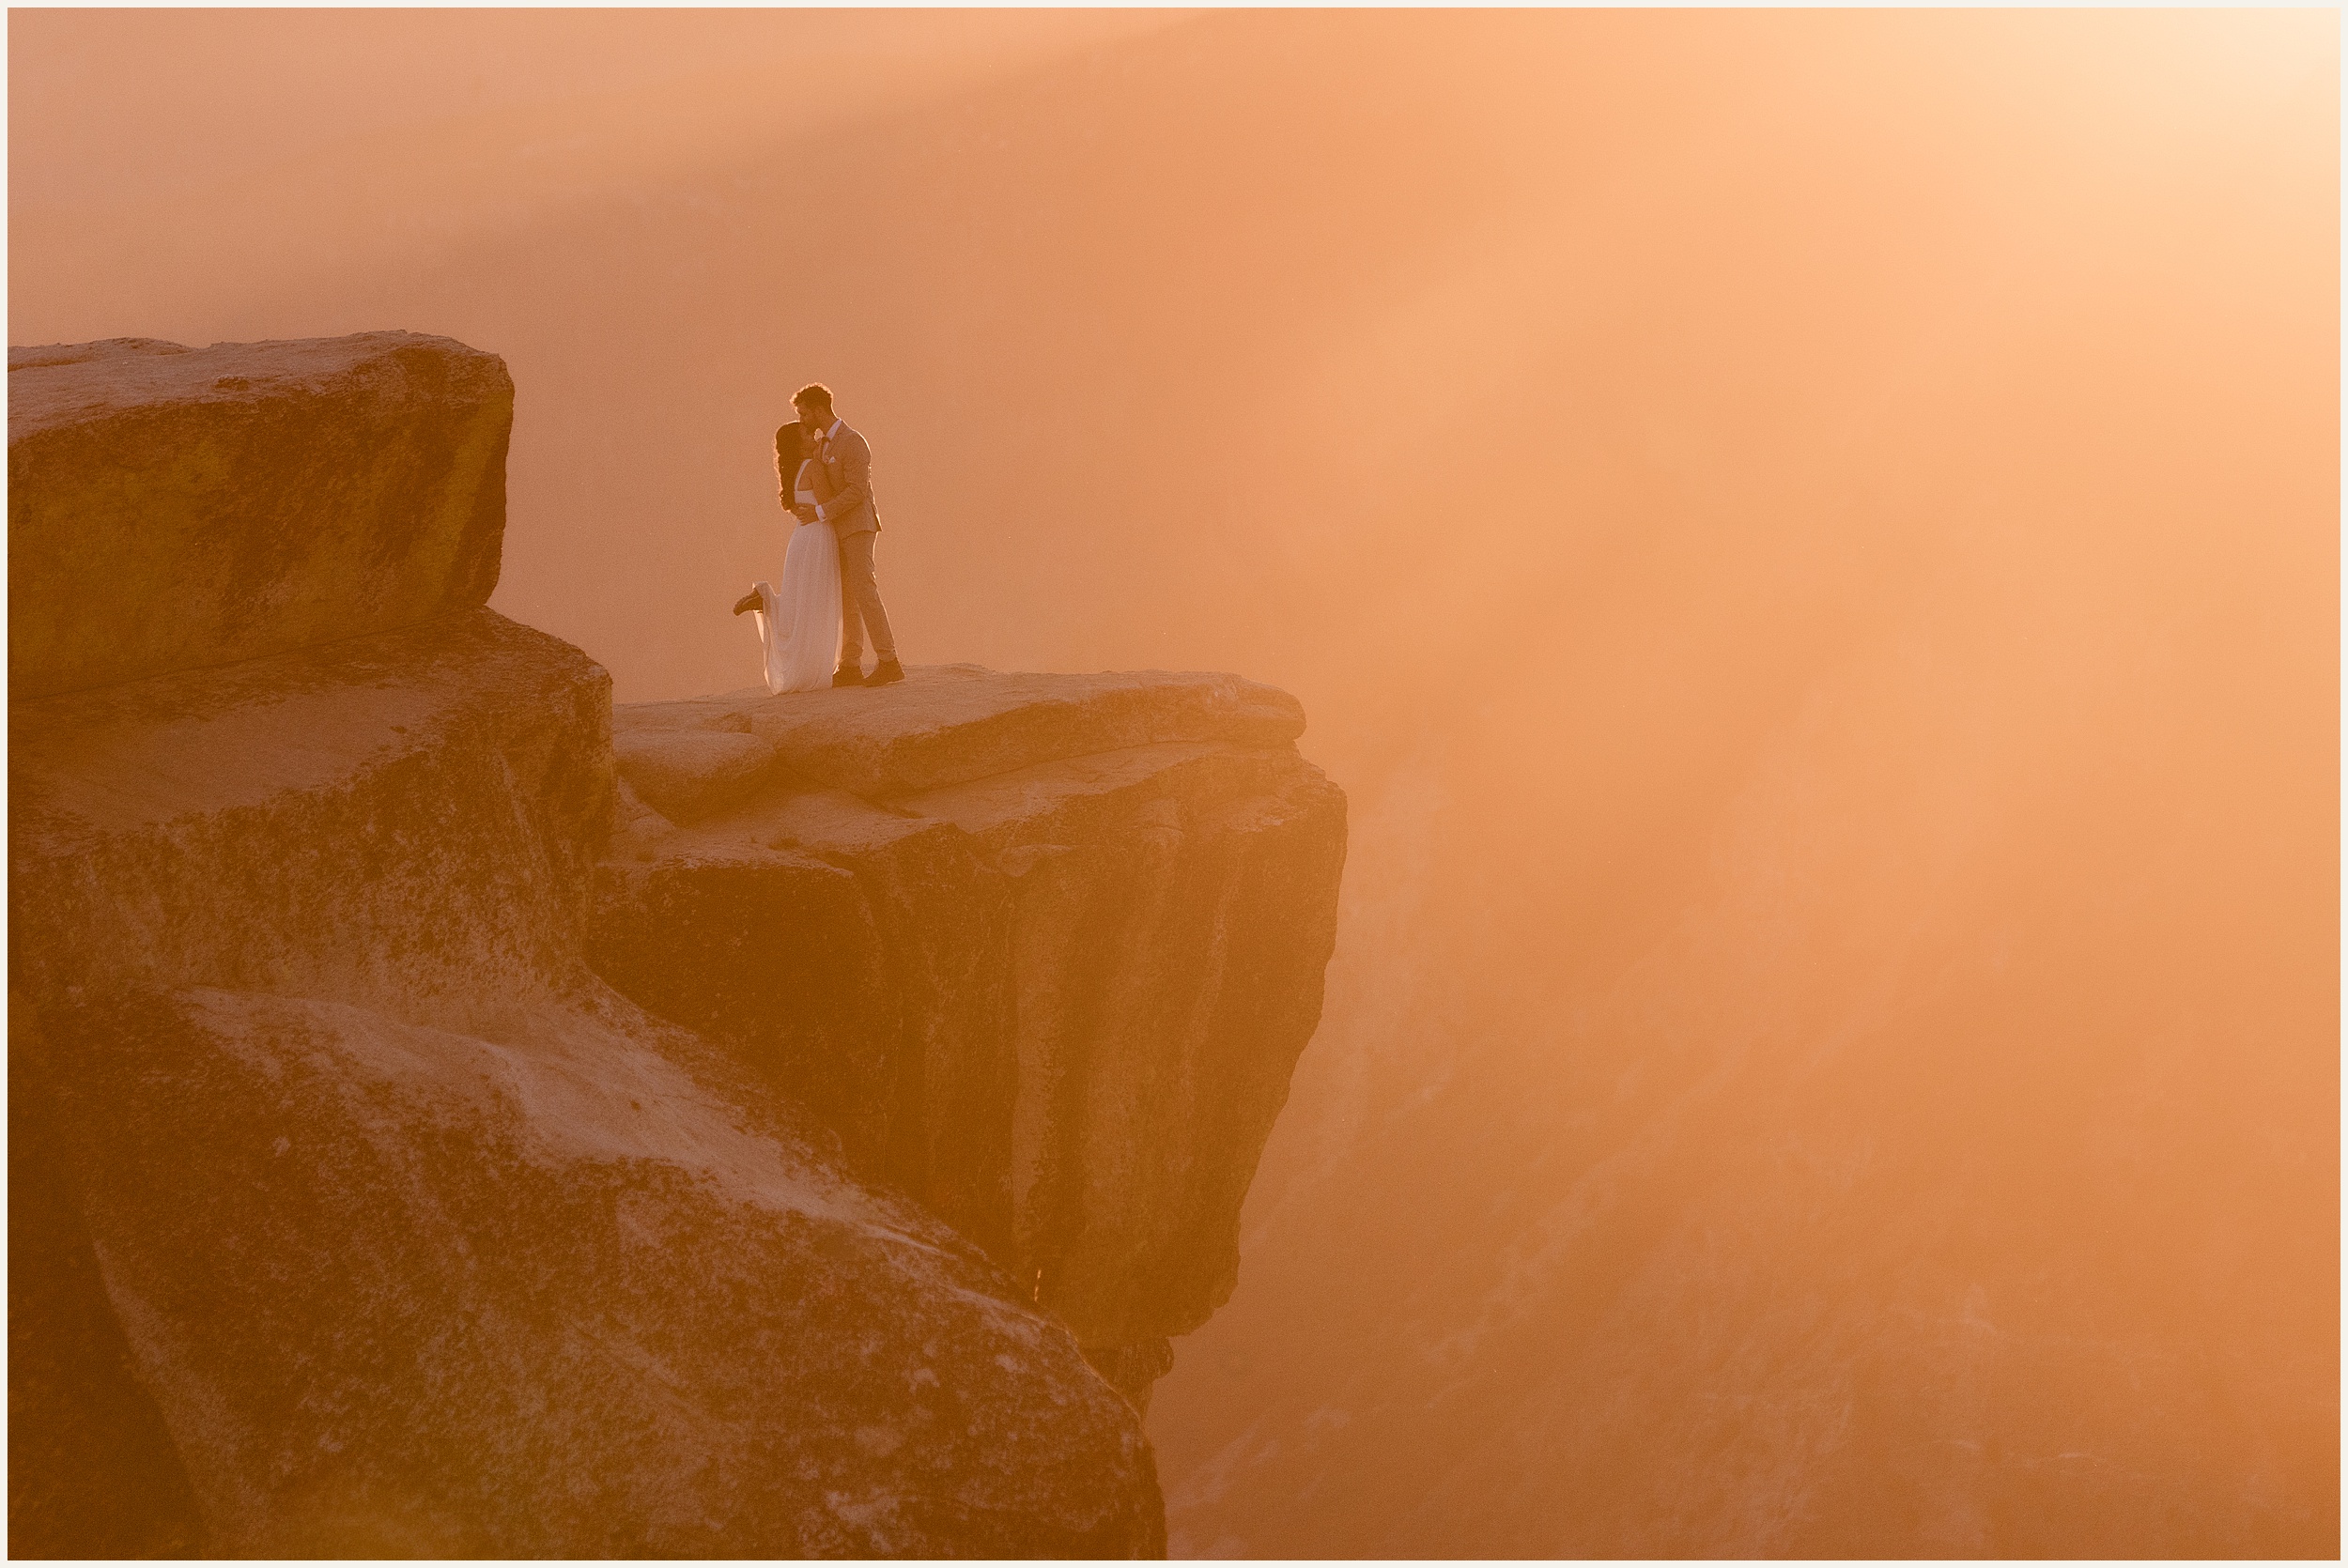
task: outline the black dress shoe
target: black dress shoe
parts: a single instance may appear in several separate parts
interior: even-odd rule
[[[736,616],[753,610],[760,609],[763,605],[763,595],[754,590],[737,601],[733,609],[733,613]]]
[[[858,666],[843,665],[836,669],[831,683],[834,687],[857,686],[867,684]]]
[[[862,684],[869,685],[881,685],[905,680],[905,673],[901,664],[896,659],[888,659],[879,663],[870,676],[865,678]]]

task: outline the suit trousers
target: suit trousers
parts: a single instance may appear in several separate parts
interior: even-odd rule
[[[884,662],[897,659],[893,637],[876,582],[874,555],[877,531],[864,529],[840,540],[842,629],[841,662],[843,667],[861,664],[862,632],[869,631],[873,653]]]

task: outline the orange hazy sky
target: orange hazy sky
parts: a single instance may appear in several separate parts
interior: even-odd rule
[[[1328,1009],[1250,1200],[1237,1295],[1177,1356],[1151,1410],[1176,1552],[1196,1555],[2297,1555],[2338,1550],[2339,43],[2328,11],[267,12],[11,11],[9,331],[16,344],[136,334],[204,342],[409,327],[502,353],[518,384],[502,610],[587,648],[628,701],[750,684],[756,645],[727,606],[780,561],[768,438],[798,383],[823,378],[875,449],[883,583],[907,659],[1039,669],[1230,669],[1294,689],[1313,719],[1304,746],[1352,795],[1353,838]]]

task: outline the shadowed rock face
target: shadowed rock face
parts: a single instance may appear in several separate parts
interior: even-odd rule
[[[476,607],[322,643],[212,666],[218,640],[147,651],[192,666],[10,704],[11,1550],[38,1556],[198,1550],[235,1555],[1148,1555],[1163,1551],[1162,1506],[1140,1422],[1024,1283],[918,1204],[858,1180],[830,1133],[736,1051],[650,1016],[591,973],[582,947],[615,800],[607,676],[579,651]],[[261,458],[205,471],[189,516],[274,515],[281,470]],[[99,532],[85,552],[48,534],[73,513],[13,491],[10,547],[102,576],[81,555],[130,546]],[[425,605],[453,579],[407,551],[412,509],[377,528]],[[359,451],[376,438],[363,400],[329,446]],[[85,361],[185,357],[134,344]]]
[[[624,782],[621,831],[597,880],[590,952],[601,975],[652,1010],[724,1042],[828,1120],[859,1169],[904,1188],[986,1250],[1081,1338],[1090,1357],[1138,1405],[1169,1363],[1166,1339],[1196,1329],[1227,1299],[1236,1279],[1238,1211],[1299,1054],[1318,1021],[1344,850],[1344,796],[1295,751],[1304,715],[1288,694],[1222,674],[1006,675],[961,666],[915,669],[903,685],[771,697],[759,692],[616,710],[614,744]]]
[[[8,1191],[8,1541],[12,1555],[115,1558],[194,1555],[202,1545],[202,1522],[178,1451],[144,1381],[111,1304],[63,1154],[55,1105],[31,1063],[42,1060],[33,1011],[11,994],[9,1010]]]
[[[513,387],[501,360],[445,338],[376,331],[339,339],[216,345],[198,349],[140,339],[10,350],[8,402],[10,696],[19,699],[237,660],[404,625],[486,602],[498,577]]]

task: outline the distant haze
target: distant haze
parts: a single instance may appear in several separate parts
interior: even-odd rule
[[[769,439],[798,383],[822,378],[874,447],[882,581],[907,660],[1046,669],[1230,669],[1294,690],[1312,717],[1303,746],[1352,797],[1352,845],[1327,1011],[1253,1191],[1237,1295],[1177,1356],[1151,1410],[1176,1552],[1213,1555],[2334,1555],[2338,1546],[2339,47],[2331,12],[16,12],[9,24],[11,342],[149,335],[196,343],[409,327],[501,353],[518,385],[501,610],[588,649],[628,701],[750,684],[756,643],[727,607],[781,561]]]

